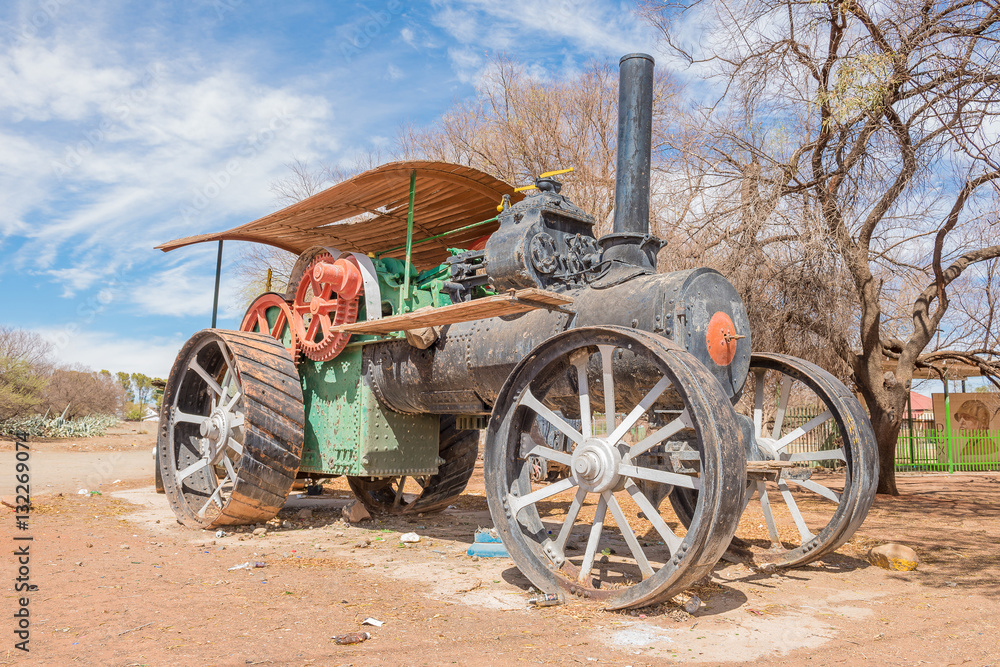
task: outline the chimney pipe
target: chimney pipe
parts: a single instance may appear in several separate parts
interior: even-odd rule
[[[617,156],[613,233],[604,236],[599,241],[604,251],[604,258],[655,270],[656,254],[662,243],[649,234],[649,216],[654,59],[651,55],[635,53],[622,56],[620,63]]]

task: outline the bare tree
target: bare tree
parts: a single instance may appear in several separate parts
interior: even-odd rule
[[[399,136],[399,157],[448,161],[474,167],[514,185],[529,185],[538,174],[572,166],[576,171],[561,178],[565,181],[564,193],[583,209],[593,214],[598,222],[597,234],[609,231],[613,203],[617,132],[617,68],[608,63],[588,63],[579,75],[556,81],[543,81],[533,78],[521,64],[501,54],[490,60],[474,98],[458,103],[437,122],[426,128],[404,127]],[[658,73],[654,89],[654,161],[659,161],[667,140],[658,129],[665,127],[666,102],[677,92],[673,79],[664,73]]]
[[[868,407],[879,443],[881,472],[878,492],[895,494],[894,453],[913,370],[947,357],[975,364],[986,376],[1000,376],[995,321],[966,305],[970,272],[993,271],[1000,251],[997,215],[997,114],[1000,110],[1000,7],[990,2],[935,3],[900,0],[878,3],[855,0],[782,0],[673,3],[645,0],[643,14],[661,30],[666,44],[719,92],[713,103],[688,110],[688,126],[700,128],[701,138],[676,147],[698,179],[701,206],[690,208],[687,223],[694,229],[715,229],[719,247],[732,246],[761,262],[784,256],[818,294],[812,307],[802,300],[810,290],[798,290],[798,302],[787,309],[779,325],[827,345],[846,367]],[[829,312],[830,296],[844,297],[849,312]],[[692,45],[681,41],[694,25],[706,27]],[[947,352],[935,346],[939,338],[956,347]],[[992,305],[996,286],[990,281],[987,298]],[[890,373],[886,359],[896,361]]]
[[[38,333],[6,326],[0,326],[0,421],[32,413],[42,402],[47,383],[50,366],[47,358],[52,348]]]

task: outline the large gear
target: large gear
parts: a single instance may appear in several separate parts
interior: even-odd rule
[[[363,289],[363,279],[356,261],[351,257],[335,260],[326,251],[316,256],[307,266],[297,287],[291,310],[291,321],[298,348],[310,359],[317,361],[327,361],[336,357],[351,339],[349,333],[331,331],[332,327],[353,323],[357,320],[358,308],[358,296]]]

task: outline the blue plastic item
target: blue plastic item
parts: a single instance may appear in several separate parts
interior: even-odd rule
[[[499,536],[494,535],[490,530],[478,529],[474,537],[474,543],[467,549],[467,555],[471,556],[488,557],[510,557]]]

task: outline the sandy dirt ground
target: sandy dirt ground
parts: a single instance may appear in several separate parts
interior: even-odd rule
[[[252,526],[220,536],[181,527],[151,483],[153,427],[133,424],[96,439],[32,443],[32,487],[35,498],[29,531],[16,531],[13,511],[4,506],[0,522],[5,557],[0,562],[0,664],[51,665],[503,665],[519,663],[565,665],[765,664],[772,665],[1000,665],[1000,554],[1000,474],[902,475],[900,498],[879,498],[863,528],[831,558],[796,570],[770,574],[743,563],[723,562],[691,591],[705,602],[693,615],[669,604],[643,611],[609,612],[590,602],[574,600],[558,607],[530,608],[530,585],[508,558],[474,560],[465,554],[478,527],[491,525],[479,467],[466,494],[442,514],[344,524],[340,510],[351,498],[343,479],[329,482],[321,499],[294,496],[262,537],[251,534]],[[30,535],[30,578],[39,587],[30,597],[30,654],[15,649],[16,575],[14,536]],[[891,541],[914,547],[923,561],[916,572],[887,572],[865,562],[871,546]],[[14,491],[14,443],[0,441],[0,496]],[[367,643],[344,646],[333,643],[333,635],[362,630],[372,633]],[[420,534],[420,543],[403,545],[398,538],[407,531]],[[229,570],[245,562],[265,563],[263,568]],[[369,616],[384,622],[380,628],[361,625]],[[312,509],[312,519],[299,519],[302,508]]]

